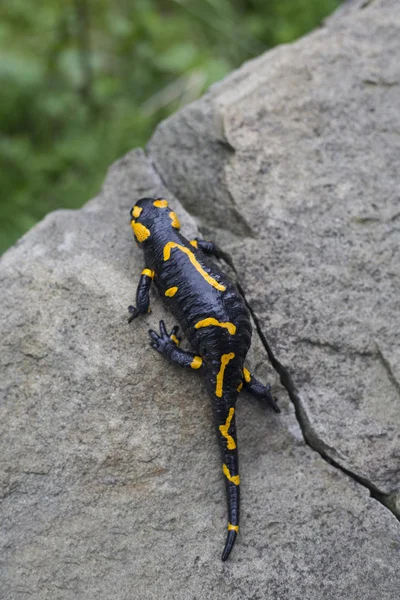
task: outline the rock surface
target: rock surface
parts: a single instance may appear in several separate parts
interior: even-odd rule
[[[183,232],[192,238],[197,226],[180,203],[233,254],[255,313],[281,360],[290,366],[297,389],[297,413],[308,442],[376,490],[395,511],[398,491],[399,417],[398,266],[394,257],[400,241],[398,188],[400,8],[387,0],[332,18],[324,28],[293,45],[279,48],[248,64],[157,129],[149,148],[150,158],[135,150],[112,167],[100,195],[79,211],[59,211],[48,216],[3,257],[1,265],[2,374],[0,428],[1,506],[0,552],[1,598],[68,599],[217,599],[337,600],[397,600],[400,581],[400,526],[394,515],[361,484],[329,463],[305,443],[291,402],[267,363],[265,353],[256,335],[249,361],[262,380],[271,380],[284,412],[277,417],[243,394],[237,406],[242,479],[242,532],[228,564],[218,560],[224,541],[225,497],[209,402],[197,375],[168,365],[149,348],[147,330],[166,314],[159,299],[153,298],[152,313],[128,327],[125,308],[131,302],[143,264],[141,253],[132,240],[127,214],[135,199],[146,195],[167,196],[180,216]]]

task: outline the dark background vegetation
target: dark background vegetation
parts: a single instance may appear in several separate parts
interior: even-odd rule
[[[340,0],[68,0],[56,0],[13,0],[0,4],[0,222],[0,252],[4,250],[49,211],[58,208],[77,208],[98,192],[108,166],[117,158],[134,147],[144,145],[158,122],[183,105],[199,97],[208,87],[247,60],[278,44],[291,41],[317,26],[338,6]]]

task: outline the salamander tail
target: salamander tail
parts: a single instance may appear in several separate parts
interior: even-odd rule
[[[237,536],[237,532],[233,530],[229,530],[228,533],[224,549],[221,557],[222,561],[226,561],[228,558],[235,542]]]
[[[235,408],[224,400],[226,399],[220,398],[215,406],[216,422],[218,430],[218,435],[223,462],[222,469],[225,481],[228,515],[228,524],[227,522],[228,533],[224,549],[221,557],[223,561],[227,560],[235,542],[239,529],[240,491],[239,461],[237,443],[235,417]]]

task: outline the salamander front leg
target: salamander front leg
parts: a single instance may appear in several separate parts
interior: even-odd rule
[[[151,338],[151,346],[170,361],[186,368],[199,369],[202,367],[202,358],[193,353],[184,351],[178,347],[180,340],[177,336],[178,331],[178,327],[176,326],[172,329],[171,334],[167,333],[163,319],[160,322],[160,335],[153,330],[149,330],[149,334]]]
[[[131,315],[128,320],[128,323],[132,322],[137,317],[142,314],[146,314],[149,310],[149,293],[152,281],[154,277],[154,271],[146,268],[142,272],[137,289],[136,296],[136,307],[131,305],[127,308]]]
[[[196,239],[190,242],[194,246],[202,250],[205,254],[216,257],[217,259],[221,259],[236,273],[231,256],[220,248],[215,243],[210,241],[202,240],[196,238]]]
[[[248,369],[244,368],[243,371],[243,386],[245,390],[258,399],[266,401],[273,409],[275,412],[279,413],[281,412],[276,400],[271,393],[271,386],[268,384],[264,385],[253,376],[249,373]]]

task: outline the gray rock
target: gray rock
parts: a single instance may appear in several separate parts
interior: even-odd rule
[[[13,600],[26,596],[38,600],[112,598],[116,600],[240,598],[289,600],[398,599],[400,526],[393,514],[364,487],[322,458],[305,443],[290,400],[267,363],[265,352],[255,334],[249,364],[263,380],[271,380],[283,410],[278,417],[243,394],[237,407],[242,481],[242,532],[228,564],[219,560],[225,537],[225,502],[223,484],[209,401],[198,376],[167,364],[149,347],[147,329],[165,315],[168,326],[174,324],[156,297],[152,301],[152,313],[128,327],[125,308],[134,298],[136,282],[143,267],[141,252],[132,240],[127,212],[139,196],[168,196],[190,238],[197,227],[178,199],[209,228],[219,225],[219,237],[231,250],[241,270],[249,297],[279,356],[292,367],[307,425],[318,441],[344,457],[344,463],[393,490],[396,473],[387,471],[396,450],[396,434],[387,427],[390,417],[395,428],[395,380],[393,297],[396,275],[388,276],[397,223],[392,212],[396,136],[375,133],[384,116],[371,113],[371,134],[362,133],[367,124],[366,105],[379,97],[388,124],[396,126],[392,86],[366,84],[366,100],[339,95],[339,74],[331,81],[334,114],[323,116],[318,103],[328,103],[324,67],[333,75],[342,63],[332,49],[339,25],[332,24],[295,45],[272,51],[231,76],[202,100],[162,126],[151,143],[152,161],[140,151],[130,153],[111,168],[101,194],[79,211],[59,211],[48,216],[3,257],[0,267],[2,328],[0,430],[0,550],[1,580],[0,599]],[[387,75],[395,49],[391,35],[397,12],[385,23],[385,4],[374,3],[342,25],[341,47],[350,64],[348,45],[364,49],[365,28],[370,28],[371,52],[377,52],[378,29],[387,42],[379,74]],[[344,158],[330,159],[344,109],[366,160],[363,173],[358,155],[342,174]],[[302,81],[305,56],[312,67],[315,108],[309,95],[290,97]],[[365,440],[374,423],[383,431],[378,454],[374,436],[368,461]],[[356,404],[351,393],[364,371],[374,393],[362,388]],[[375,221],[369,222],[371,206],[358,195],[361,177],[368,198],[374,193]],[[371,283],[382,312],[370,313]],[[190,133],[191,109],[204,120]],[[320,136],[310,133],[307,118],[320,124]],[[371,257],[386,268],[377,281]],[[341,65],[344,90],[353,79]],[[360,122],[350,122],[359,101]],[[265,92],[269,77],[273,88],[267,102]],[[216,113],[223,128],[210,125]],[[171,162],[160,146],[168,142]],[[352,419],[353,437],[349,436],[347,419]],[[323,285],[328,293],[326,302],[320,297]],[[333,425],[341,416],[342,433]],[[387,455],[386,472],[381,464],[384,451]],[[351,190],[355,204],[345,204]],[[336,411],[321,400],[335,401]],[[336,393],[330,389],[333,371]],[[173,139],[181,127],[182,140]]]
[[[224,241],[240,268],[245,288],[263,327],[282,361],[290,366],[298,391],[297,399],[299,415],[308,442],[364,482],[400,515],[398,508],[400,488],[400,222],[400,4],[394,0],[347,3],[329,25],[292,45],[279,47],[249,63],[213,89],[201,100],[181,111],[159,126],[149,145],[149,151],[167,185],[198,220],[205,233]]]

